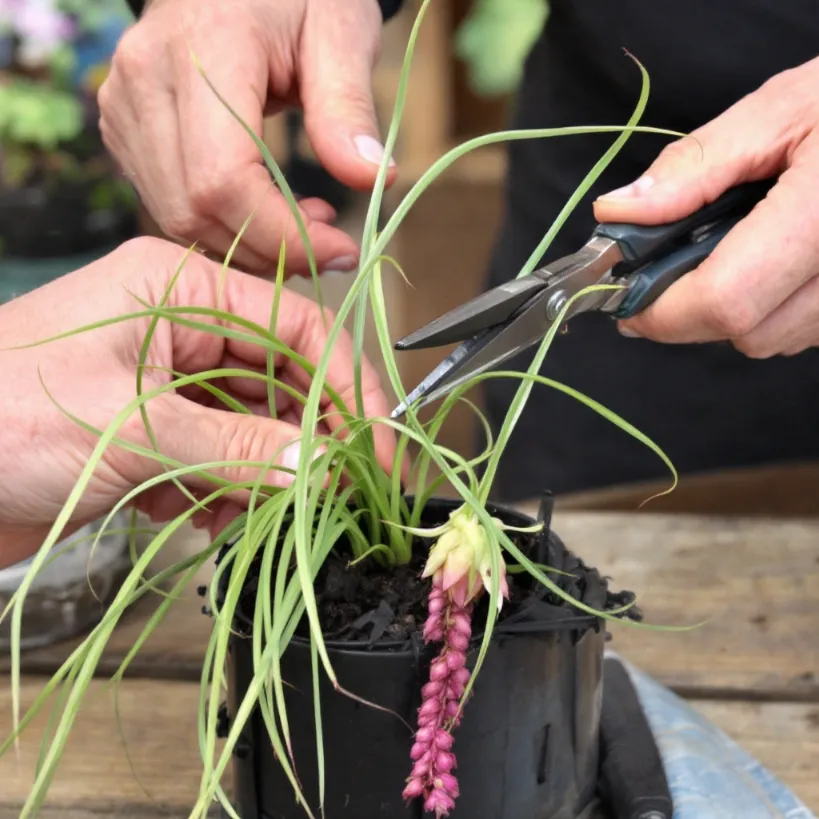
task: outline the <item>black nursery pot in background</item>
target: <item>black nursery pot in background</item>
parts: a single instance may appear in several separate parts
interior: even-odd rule
[[[597,780],[605,621],[586,615],[533,583],[530,595],[505,608],[505,616],[496,626],[491,647],[454,736],[461,793],[450,816],[466,819],[574,819],[593,798]],[[420,819],[424,814],[420,800],[406,805],[401,795],[412,764],[408,755],[414,739],[407,724],[414,726],[434,649],[414,640],[403,643],[326,643],[339,681],[346,689],[395,713],[373,709],[334,691],[322,671],[321,691],[326,783],[324,807],[326,819]],[[256,709],[234,751],[234,805],[243,819],[302,819],[306,815],[275,757],[261,714]],[[310,652],[307,642],[296,637],[281,658],[296,771],[310,805],[318,813],[318,774]],[[547,501],[540,515],[547,519],[541,534],[518,536],[533,560],[573,574],[573,578],[557,576],[570,593],[597,609],[618,607],[630,599],[629,593],[611,594],[599,574],[567,551],[548,525],[552,505]],[[253,677],[252,641],[236,634],[230,645],[229,691],[225,727]],[[423,526],[442,523],[460,503],[435,498],[425,508]],[[508,508],[489,506],[486,510],[510,525],[531,526],[535,521]],[[475,612],[476,639],[469,660],[475,662],[486,601]]]

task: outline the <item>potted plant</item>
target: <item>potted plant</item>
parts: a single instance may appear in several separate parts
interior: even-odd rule
[[[53,691],[62,692],[23,818],[40,808],[79,707],[109,636],[128,606],[145,595],[171,586],[112,680],[119,680],[144,642],[201,566],[217,560],[211,584],[201,590],[214,623],[202,670],[199,729],[203,766],[200,794],[190,816],[203,817],[216,799],[227,816],[245,819],[308,817],[457,816],[493,819],[540,819],[575,816],[589,799],[596,779],[601,670],[606,621],[618,618],[644,628],[630,593],[612,594],[598,572],[570,553],[551,531],[548,496],[537,521],[488,503],[497,464],[523,407],[536,383],[564,391],[651,447],[674,470],[664,453],[639,431],[586,396],[537,374],[560,323],[544,340],[528,372],[485,372],[447,397],[432,420],[422,425],[411,407],[404,421],[363,418],[325,383],[332,347],[349,316],[353,315],[357,403],[360,407],[364,317],[371,308],[388,377],[399,398],[406,396],[392,349],[382,285],[387,245],[406,214],[434,179],[468,150],[507,139],[558,137],[604,131],[618,133],[614,143],[583,181],[520,274],[529,273],[575,205],[637,127],[648,97],[648,77],[640,66],[644,87],[628,125],[506,132],[473,139],[437,160],[400,203],[380,232],[375,229],[388,166],[382,163],[363,231],[361,265],[331,326],[322,359],[313,368],[276,337],[277,295],[268,328],[222,310],[167,306],[167,296],[106,322],[151,319],[139,369],[145,368],[151,337],[160,321],[177,322],[264,348],[267,372],[217,370],[178,378],[136,396],[107,430],[94,430],[101,438],[70,499],[37,555],[12,607],[13,691],[19,691],[19,608],[107,446],[116,445],[158,459],[166,471],[128,494],[110,514],[115,515],[151,486],[199,474],[214,490],[157,532],[138,558],[101,622],[54,676],[1,750],[8,748]],[[155,449],[138,450],[116,434],[130,414],[140,411],[153,441],[145,406],[158,395],[196,382],[238,412],[247,409],[209,382],[227,376],[264,380],[269,389],[271,414],[275,416],[274,390],[285,390],[302,405],[300,461],[287,488],[264,483],[279,454],[258,465],[259,478],[238,485],[213,474],[214,464],[184,467]],[[456,402],[465,401],[468,388],[495,376],[521,382],[502,428],[478,457],[468,460],[436,443],[437,431]],[[149,578],[148,567],[172,534],[200,509],[237,488],[249,492],[249,508],[201,551]],[[415,41],[429,0],[424,0],[410,37],[385,151],[389,157],[398,133]],[[276,378],[274,355],[286,356],[308,372],[312,386],[304,396]],[[373,437],[376,425],[390,426],[399,441],[392,471],[387,473],[376,464]],[[298,219],[293,193],[263,143],[245,126]],[[327,393],[343,425],[333,434],[322,425],[321,397]],[[415,494],[405,493],[402,465],[410,440],[418,447],[409,475]],[[228,798],[220,782],[233,763],[235,799]],[[455,502],[435,496],[443,479],[459,494]],[[282,288],[286,249],[282,247],[275,287]],[[429,480],[432,463],[441,477]]]
[[[3,300],[80,267],[136,234],[137,200],[130,185],[121,178],[102,143],[97,124],[96,92],[106,73],[108,62],[118,39],[128,22],[127,6],[106,0],[0,0],[0,257],[3,273]]]

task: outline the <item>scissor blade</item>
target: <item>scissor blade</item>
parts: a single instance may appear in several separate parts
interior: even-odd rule
[[[478,334],[485,329],[505,322],[530,299],[547,285],[543,280],[534,276],[527,276],[498,286],[452,310],[396,342],[394,348],[400,351],[439,346],[461,341]]]
[[[393,419],[403,415],[408,407],[420,401],[417,407],[424,406],[481,373],[507,360],[542,340],[557,317],[566,301],[590,285],[610,283],[610,269],[623,258],[617,242],[606,238],[593,237],[580,251],[560,259],[526,276],[495,288],[484,296],[490,297],[485,307],[475,307],[483,302],[483,297],[479,297],[435,321],[395,345],[398,350],[438,345],[468,337],[469,320],[478,326],[477,330],[423,380],[391,414]],[[601,308],[611,296],[608,292],[586,294],[564,315],[567,319],[579,313]],[[490,325],[486,317],[496,306],[495,323]],[[508,309],[511,304],[518,304],[515,312]],[[526,298],[518,297],[518,293],[527,294]],[[506,318],[497,318],[506,311]]]
[[[467,382],[475,376],[517,355],[543,339],[551,323],[547,318],[541,298],[534,298],[514,319],[482,331],[461,344],[419,384],[391,414],[393,420],[404,414],[409,406],[416,404],[417,409],[447,394],[457,387]]]

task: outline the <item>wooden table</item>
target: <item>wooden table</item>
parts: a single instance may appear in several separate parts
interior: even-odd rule
[[[635,590],[650,623],[689,624],[709,618],[704,627],[684,633],[648,632],[615,625],[613,646],[634,663],[680,693],[780,777],[816,812],[819,808],[819,520],[784,520],[573,511],[555,513],[555,528],[575,552],[613,578],[613,586]],[[198,788],[200,767],[195,734],[195,715],[201,659],[210,621],[199,613],[201,602],[192,587],[188,598],[178,603],[161,631],[151,638],[119,692],[122,737],[115,724],[112,693],[101,679],[95,683],[52,788],[45,816],[78,819],[106,816],[147,818],[187,815]],[[16,818],[32,779],[42,721],[23,739],[19,761],[11,753],[0,760],[0,819]],[[25,656],[24,700],[29,703],[43,685],[42,674],[55,670],[70,646],[61,645]],[[102,672],[113,670],[141,626],[149,609],[141,607],[124,620],[104,659]],[[0,736],[10,731],[10,698],[7,684],[0,692]],[[176,542],[174,549],[192,548],[191,543]]]

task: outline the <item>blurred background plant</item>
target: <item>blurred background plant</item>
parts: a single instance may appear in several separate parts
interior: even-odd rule
[[[455,50],[458,57],[465,62],[470,88],[479,96],[495,97],[511,93],[515,90],[521,78],[526,57],[547,21],[550,9],[548,0],[475,0],[455,35]]]
[[[123,0],[0,0],[0,304],[97,259],[138,232],[138,199],[127,181],[120,175],[102,143],[98,127],[97,92],[105,77],[118,40],[133,18]],[[89,540],[68,539],[60,545],[51,573],[28,608],[26,646],[45,645],[88,629],[101,615],[130,565],[127,538],[120,534],[91,556]],[[14,594],[25,571],[25,563],[0,571],[0,605]],[[0,654],[7,649],[7,634],[0,628]],[[84,533],[96,531],[93,523]]]
[[[105,77],[116,43],[133,18],[123,0],[0,0],[0,261],[4,275],[20,267],[19,259],[66,259],[81,254],[96,257],[136,232],[137,199],[130,185],[121,177],[103,146],[98,129],[97,92]],[[48,267],[59,274],[72,269],[56,262]]]

